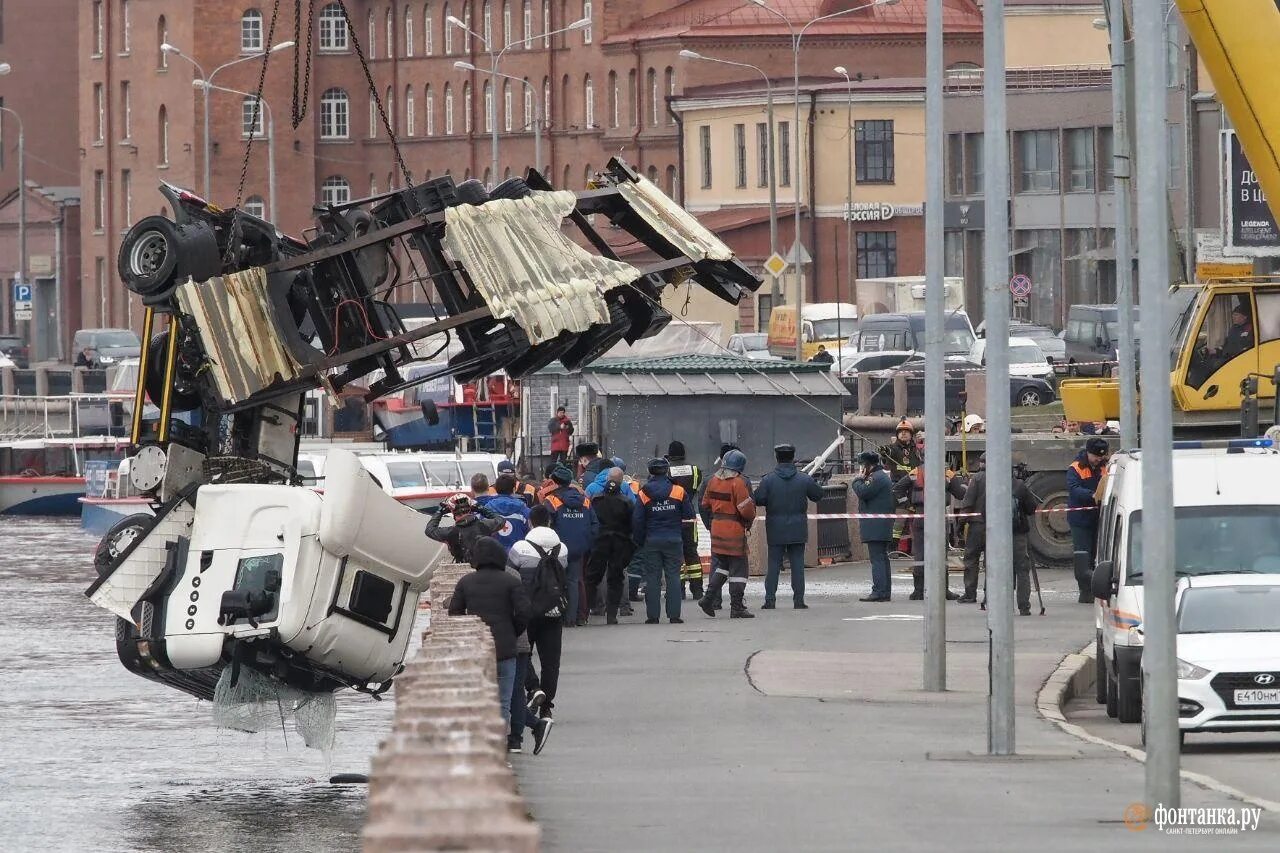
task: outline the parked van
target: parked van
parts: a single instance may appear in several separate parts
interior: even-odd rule
[[[1096,305],[1074,305],[1070,307],[1064,337],[1068,373],[1073,376],[1113,376],[1118,358],[1118,307],[1113,304]],[[1135,305],[1135,323],[1138,310]]]
[[[1280,575],[1277,545],[1280,540],[1280,491],[1273,487],[1280,475],[1280,455],[1267,439],[1241,439],[1217,442],[1187,442],[1198,446],[1173,450],[1174,549],[1176,574],[1182,578],[1233,572]],[[1144,617],[1142,539],[1142,452],[1134,451],[1113,455],[1100,512],[1093,589],[1096,599],[1097,699],[1105,702],[1108,714],[1128,723],[1140,722],[1142,702],[1141,663]]]
[[[860,323],[857,338],[857,349],[858,353],[886,351],[913,351],[923,354],[925,350],[925,312],[868,314]],[[976,340],[970,320],[964,311],[956,311],[947,313],[945,328],[945,351],[947,356],[959,356],[968,358]]]
[[[858,327],[856,306],[850,303],[831,303],[809,303],[803,306],[800,332],[803,340],[803,361],[807,361],[816,354],[820,345],[833,353]],[[796,310],[794,305],[780,305],[771,310],[768,331],[768,348],[770,353],[785,359],[795,360],[797,327],[796,320]]]

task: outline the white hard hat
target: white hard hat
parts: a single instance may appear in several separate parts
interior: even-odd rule
[[[966,433],[974,431],[976,427],[984,426],[985,422],[983,418],[976,414],[968,414],[965,418],[963,424],[963,428]]]

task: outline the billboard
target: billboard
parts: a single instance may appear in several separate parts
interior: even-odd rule
[[[1222,208],[1223,254],[1247,257],[1280,256],[1280,231],[1261,186],[1242,149],[1234,131],[1226,130],[1222,132],[1221,156],[1224,196]]]

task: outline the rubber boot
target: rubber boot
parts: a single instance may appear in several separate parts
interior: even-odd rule
[[[713,573],[706,594],[698,600],[698,605],[708,616],[715,617],[716,603],[720,597],[721,589],[725,583],[727,576],[717,573]]]
[[[909,597],[909,600],[922,600],[924,596],[924,587],[923,568],[912,568],[913,586],[913,590]]]
[[[731,586],[730,595],[731,599],[730,618],[754,618],[754,614],[747,609],[744,602],[745,584],[735,584]]]

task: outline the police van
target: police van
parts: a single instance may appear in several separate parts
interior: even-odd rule
[[[1215,442],[1175,442],[1173,456],[1174,531],[1159,531],[1157,535],[1174,537],[1174,566],[1178,579],[1233,573],[1280,574],[1280,491],[1273,485],[1280,480],[1280,454],[1269,439],[1240,439]],[[1140,722],[1142,705],[1141,658],[1144,637],[1142,493],[1142,452],[1128,451],[1113,455],[1099,516],[1093,590],[1096,600],[1097,701],[1105,702],[1108,715],[1127,723]]]

